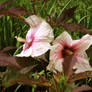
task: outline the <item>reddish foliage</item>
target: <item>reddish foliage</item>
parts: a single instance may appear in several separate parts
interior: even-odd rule
[[[10,66],[14,66],[19,68],[20,67],[16,62],[16,61],[15,57],[11,56],[10,56],[4,52],[11,50],[11,49],[15,49],[15,47],[11,46],[9,47],[7,47],[0,51],[0,66],[5,66],[9,65]]]
[[[22,77],[23,78],[19,78],[15,80],[9,81],[14,84],[15,83],[21,83],[32,86],[34,84],[41,86],[45,86],[50,87],[51,85],[51,84],[48,80],[44,81],[39,79],[32,79],[34,78],[29,79]]]
[[[74,88],[72,91],[73,92],[83,92],[81,91],[85,92],[84,91],[92,90],[92,88],[87,85],[82,85],[82,86]]]
[[[56,19],[56,24],[59,25],[65,22],[70,19],[74,16],[74,13],[77,7],[76,5],[75,7],[71,8],[68,9],[63,11],[61,15]]]
[[[74,32],[78,32],[78,31],[86,33],[92,35],[92,32],[88,29],[82,25],[81,24],[71,23],[67,23],[61,26],[65,28],[64,29],[68,30],[66,31]]]
[[[16,49],[16,47],[10,46],[3,48],[0,52],[4,52],[14,49]]]
[[[28,11],[24,8],[19,6],[14,6],[7,9],[4,9],[3,7],[10,4],[14,2],[16,0],[11,1],[13,2],[9,1],[7,1],[3,3],[0,4],[0,18],[3,16],[10,16],[11,17],[18,18],[23,21],[23,22],[27,24],[25,21],[23,16],[26,14],[29,15],[34,14]]]
[[[76,74],[71,75],[69,79],[69,82],[74,82],[78,80],[90,77],[92,77],[92,71],[87,71],[85,72],[84,72]]]
[[[74,64],[75,66],[76,61],[76,57],[73,55],[69,55],[71,56],[67,56],[64,61],[63,64],[63,68],[65,76],[66,76],[68,77],[74,73],[73,68]]]
[[[16,62],[16,61],[15,57],[7,55],[6,53],[0,52],[0,66],[5,66],[9,65],[10,66],[14,66],[19,68],[20,67]]]
[[[30,14],[29,15],[33,13],[27,11],[26,9],[19,6],[14,6],[12,7],[7,9],[3,9],[0,11],[0,15],[8,15],[14,17],[18,16],[22,16],[26,14]]]

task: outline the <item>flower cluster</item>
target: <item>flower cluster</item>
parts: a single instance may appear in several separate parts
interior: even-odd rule
[[[92,70],[91,66],[89,64],[87,55],[85,51],[87,50],[92,43],[92,36],[87,34],[80,39],[76,40],[72,40],[71,36],[66,32],[64,32],[61,34],[53,41],[54,37],[53,32],[53,30],[49,24],[43,19],[38,16],[34,15],[33,15],[29,17],[24,20],[30,25],[30,28],[26,36],[26,39],[22,39],[20,40],[25,42],[23,46],[23,49],[21,53],[15,56],[26,57],[30,56],[35,57],[37,57],[44,54],[49,50],[50,50],[50,62],[48,66],[47,65],[47,69],[54,72],[55,73],[57,72],[55,71],[62,72],[63,68],[62,62],[63,63],[65,58],[68,56],[73,54],[76,57],[77,61],[76,60],[74,67],[73,65],[73,69],[76,69],[75,73],[84,72],[84,71],[88,71]],[[52,42],[52,47],[50,43]]]

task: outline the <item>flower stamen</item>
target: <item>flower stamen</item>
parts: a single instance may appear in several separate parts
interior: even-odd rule
[[[63,50],[62,51],[62,55],[65,59],[65,57],[73,54],[74,52],[73,48],[70,48],[66,46],[66,48],[65,46]]]
[[[15,36],[15,37],[19,42],[28,43],[26,39],[19,37]]]

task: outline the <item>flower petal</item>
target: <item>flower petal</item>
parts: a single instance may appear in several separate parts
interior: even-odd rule
[[[58,61],[57,60],[62,58],[62,53],[61,52],[63,48],[63,46],[59,44],[56,44],[52,46],[50,53],[50,60],[54,61],[54,60]]]
[[[55,70],[59,71],[57,72],[62,72],[63,66],[62,65],[63,59],[58,59],[60,60],[56,61],[55,66]]]
[[[40,26],[41,25],[38,26],[34,28],[30,28],[28,32],[27,31],[26,39],[29,43],[34,37],[35,39],[35,35],[38,30]]]
[[[91,36],[87,34],[88,35],[84,35],[86,36],[82,37],[80,41],[78,41],[78,43],[73,44],[74,48],[76,49],[78,53],[83,52],[89,48],[90,46],[91,44],[92,46],[92,36]]]
[[[87,60],[88,62],[88,57],[86,53],[87,52],[84,52],[76,54],[76,56]]]
[[[32,28],[33,28],[39,25],[42,21],[41,17],[40,17],[36,15],[32,15],[25,19],[25,20],[31,27]]]
[[[15,56],[22,57],[29,57],[32,53],[32,47],[31,47],[27,49],[26,50],[26,45],[28,44],[24,44],[23,47],[23,51],[19,54],[18,54]]]
[[[42,22],[39,26],[39,27],[35,35],[36,39],[41,39],[45,41],[45,40],[49,42],[51,42],[54,38],[53,30],[49,24],[47,22],[43,21]]]
[[[43,42],[39,41],[38,42],[34,42],[34,44],[32,46],[32,51],[31,55],[32,57],[39,56],[43,54],[49,50],[51,46],[50,45],[48,42],[44,42],[43,40]]]
[[[75,71],[75,73],[78,73],[88,71],[92,71],[92,67],[90,65],[88,61],[88,59],[78,56],[77,55],[77,60],[78,60],[73,68],[78,70]],[[85,55],[84,56],[85,58]]]
[[[71,37],[67,32],[64,32],[56,38],[53,43],[54,44],[55,44],[61,41],[65,43],[70,46],[71,46],[72,42],[72,38]]]
[[[35,15],[33,15],[25,19],[26,21],[27,22],[31,25],[37,24],[36,25],[35,27],[31,27],[27,34],[26,39],[28,39],[29,37],[29,40],[31,36],[34,35],[35,35],[36,39],[40,39],[45,40],[50,42],[54,39],[53,30],[51,27],[46,21]],[[32,24],[33,23],[35,24]]]
[[[50,62],[48,66],[47,65],[47,69],[56,73],[56,71],[61,72],[62,70],[62,65],[63,59],[61,53],[62,48],[63,49],[62,45],[58,44],[56,44],[52,46],[50,53]]]
[[[78,40],[73,40],[72,42],[72,46],[78,44],[78,42],[80,42],[79,38]]]
[[[50,61],[49,65],[47,66],[47,70],[49,70],[55,73],[57,73],[57,71],[60,72],[62,72],[63,67],[62,66],[63,59],[60,59],[56,61]]]

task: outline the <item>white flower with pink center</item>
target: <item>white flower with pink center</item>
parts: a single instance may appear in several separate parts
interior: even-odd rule
[[[30,56],[35,57],[39,56],[43,54],[49,50],[51,45],[50,44],[50,43],[53,39],[54,38],[53,33],[53,29],[51,27],[46,21],[35,15],[31,15],[33,16],[30,16],[24,20],[30,25],[30,30],[28,32],[26,36],[26,39],[18,38],[16,39],[18,39],[22,42],[25,42],[24,46],[23,44],[23,49],[21,53],[15,56],[20,56],[21,57],[25,56],[26,57]]]
[[[90,65],[89,64],[88,58],[86,53],[85,51],[90,47],[88,46],[92,45],[92,36],[88,35],[88,34],[82,37],[81,39],[77,40],[72,40],[71,36],[66,32],[64,32],[54,40],[53,45],[50,52],[50,62],[48,66],[47,67],[48,70],[55,72],[57,71],[62,72],[63,67],[62,63],[64,62],[64,58],[67,56],[74,54],[77,60],[74,66],[73,65],[73,69],[76,69],[75,73],[78,73],[88,71],[92,71],[92,69]]]

